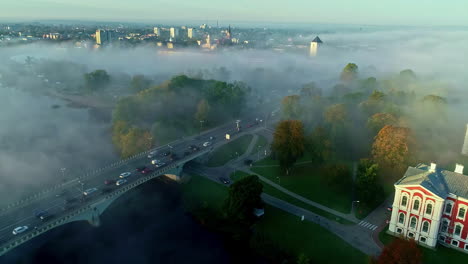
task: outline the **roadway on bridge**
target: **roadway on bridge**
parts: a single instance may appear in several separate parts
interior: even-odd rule
[[[113,184],[107,185],[103,182],[106,180],[115,180],[119,179],[119,175],[124,172],[130,172],[133,174],[126,178],[128,182],[126,184],[130,183],[146,175],[136,171],[137,167],[145,166],[154,170],[157,169],[151,164],[151,160],[146,155],[129,161],[113,168],[110,168],[98,174],[82,180],[80,182],[76,179],[62,189],[45,196],[24,206],[9,210],[0,217],[0,245],[15,237],[12,232],[15,227],[22,226],[28,226],[28,230],[25,234],[60,215],[77,208],[82,204],[83,190],[96,187],[98,191],[92,194],[88,199],[94,200],[101,196],[120,187]],[[191,145],[196,145],[202,151],[204,142],[211,142],[210,148],[226,143],[225,135],[227,133],[234,135],[238,133],[235,122],[208,131],[199,135],[187,138],[156,148],[157,152],[155,159],[165,162],[167,166],[175,163],[185,155]],[[255,119],[246,119],[241,122],[242,128],[241,132],[248,132],[256,129],[262,124],[256,124]],[[47,221],[43,221],[34,216],[33,210],[43,210],[48,212],[52,216]],[[162,154],[169,151],[175,153],[177,157],[173,160]],[[66,207],[65,199],[75,199],[75,202]],[[193,155],[194,157],[198,156],[194,153],[187,156]],[[255,124],[250,127],[247,124]],[[214,140],[209,138],[214,136]]]

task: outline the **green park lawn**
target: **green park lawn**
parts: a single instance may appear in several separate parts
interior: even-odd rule
[[[316,224],[306,221],[300,221],[300,218],[278,209],[271,206],[266,206],[264,218],[259,221],[255,226],[255,230],[262,233],[274,241],[278,245],[293,255],[305,254],[311,259],[311,263],[367,263],[367,256],[327,230]]]
[[[350,225],[354,223],[330,213],[323,210],[310,205],[291,196],[283,192],[268,184],[269,183],[262,182],[263,188],[263,192],[282,200],[294,205],[310,211],[327,218],[342,224]],[[237,181],[249,175],[247,173],[240,171],[236,171],[229,176],[233,182]]]
[[[287,177],[278,166],[270,167],[252,167],[251,170],[258,174],[263,176],[291,191],[306,198],[343,213],[349,213],[351,209],[351,200],[352,188],[351,186],[344,191],[337,191],[330,187],[326,182],[326,173],[321,170],[321,165],[304,164],[306,165],[296,165],[290,172]],[[353,177],[350,173],[349,178]]]
[[[244,135],[239,138],[235,139],[231,142],[222,146],[215,150],[211,157],[205,165],[209,167],[216,167],[221,166],[225,164],[232,159],[236,158],[244,154],[252,140],[253,136],[251,135]],[[237,151],[237,155],[236,154]]]
[[[301,222],[299,218],[288,213],[270,206],[266,206],[264,216],[255,226],[256,231],[273,240],[274,243],[284,249],[291,254],[296,256],[302,253],[307,255],[314,263],[366,263],[367,256],[356,249],[327,230],[316,224],[307,221]],[[221,207],[227,195],[227,187],[197,175],[193,175],[189,181],[181,186],[183,194],[184,200],[190,206],[187,208],[191,209],[191,205],[200,204],[207,208],[215,210],[221,210]],[[247,175],[239,173],[234,179],[239,179]],[[336,253],[339,248],[339,254]]]
[[[423,263],[426,264],[453,263],[468,263],[468,254],[460,252],[450,248],[445,247],[441,245],[437,245],[436,250],[423,247],[418,247],[421,249],[423,256]],[[387,229],[386,227],[384,230],[379,233],[379,238],[382,243],[387,244],[391,243],[394,239],[398,239],[397,238],[386,233]]]

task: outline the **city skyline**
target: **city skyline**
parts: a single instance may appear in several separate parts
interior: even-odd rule
[[[466,13],[468,3],[460,0],[453,0],[449,3],[443,2],[429,2],[421,0],[409,1],[397,0],[393,1],[387,0],[379,1],[377,5],[373,0],[359,0],[355,1],[335,0],[320,2],[313,2],[298,0],[289,1],[287,5],[279,1],[269,1],[261,0],[253,2],[245,0],[236,1],[235,4],[227,1],[212,1],[206,0],[194,1],[180,0],[151,2],[147,0],[125,1],[119,1],[103,0],[98,3],[88,0],[77,2],[70,0],[26,0],[24,1],[8,1],[2,5],[0,16],[4,20],[28,21],[53,19],[60,20],[131,21],[129,22],[190,21],[213,21],[217,20],[235,22],[268,23],[312,23],[347,24],[396,25],[421,26],[468,26],[468,17]]]

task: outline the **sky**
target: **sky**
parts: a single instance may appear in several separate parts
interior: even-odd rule
[[[128,22],[202,21],[259,22],[296,23],[364,24],[375,25],[444,26],[468,26],[468,1],[464,0],[352,0],[324,0],[320,1],[300,0],[154,0],[78,0],[3,0],[0,15],[1,20],[25,20],[58,19]]]

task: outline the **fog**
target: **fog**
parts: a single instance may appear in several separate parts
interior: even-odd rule
[[[339,74],[347,63],[352,62],[358,64],[361,78],[373,76],[379,79],[389,77],[404,69],[412,69],[420,78],[447,84],[448,89],[433,91],[429,88],[425,94],[434,93],[448,98],[449,103],[459,98],[458,103],[450,104],[449,118],[458,135],[468,120],[467,89],[468,31],[441,29],[375,30],[346,33],[328,33],[319,35],[323,42],[317,57],[308,57],[306,48],[301,52],[254,50],[203,52],[195,50],[182,50],[171,53],[158,52],[154,46],[145,46],[131,49],[107,48],[96,50],[74,47],[70,44],[35,44],[0,48],[0,83],[9,77],[17,80],[13,86],[4,84],[0,88],[0,96],[3,100],[0,106],[0,193],[8,193],[9,202],[38,186],[47,184],[62,176],[59,168],[66,167],[66,173],[72,175],[85,168],[91,168],[117,158],[112,146],[109,132],[110,122],[93,119],[87,108],[71,109],[65,101],[42,94],[43,85],[35,79],[23,78],[19,71],[14,71],[11,67],[27,67],[23,60],[28,56],[38,59],[73,62],[83,66],[82,71],[63,72],[61,68],[55,69],[64,84],[80,85],[83,72],[101,69],[108,71],[112,78],[123,74],[128,75],[143,74],[153,79],[157,83],[181,73],[199,77],[229,81],[245,81],[256,93],[267,98],[277,94],[277,98],[270,98],[273,104],[282,96],[297,92],[303,84],[313,81],[326,92],[339,82]],[[315,35],[295,37],[303,41],[313,39]],[[16,190],[13,196],[6,190]]]

